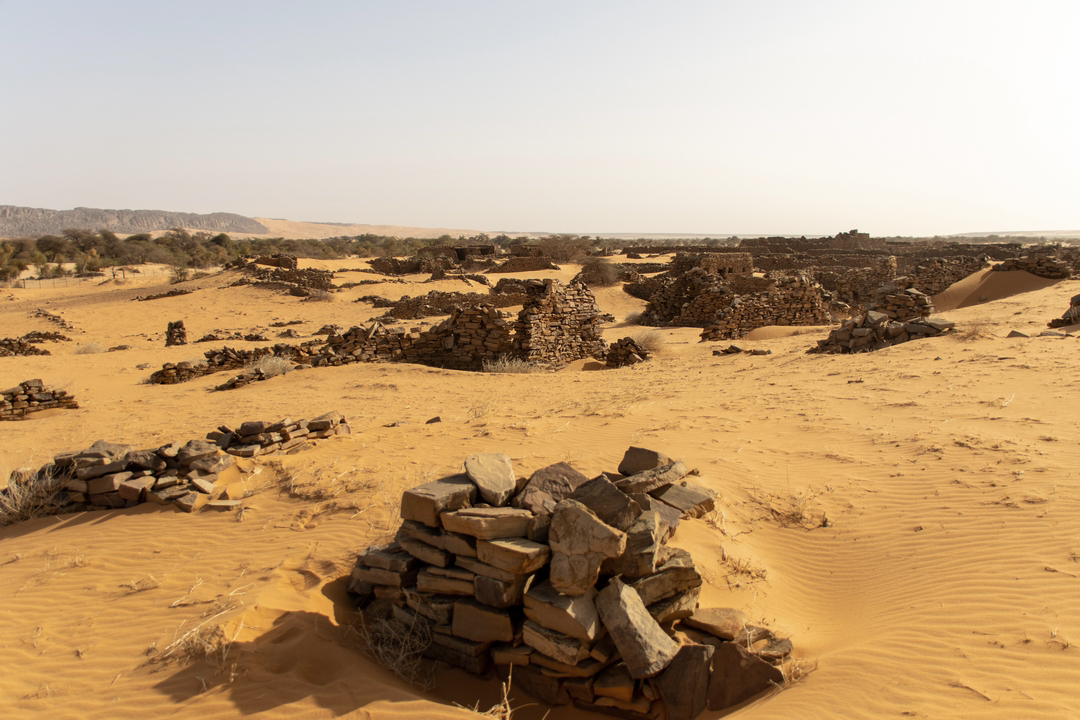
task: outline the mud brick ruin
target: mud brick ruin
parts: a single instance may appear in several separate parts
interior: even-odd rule
[[[187,335],[183,320],[177,320],[179,321],[169,322],[167,328],[165,342],[166,347],[173,346],[187,345]]]
[[[0,392],[0,421],[17,420],[24,420],[34,413],[56,408],[75,409],[79,407],[73,396],[63,389],[47,389],[39,378],[25,381],[14,387]]]
[[[1080,324],[1080,295],[1074,295],[1070,301],[1070,306],[1060,318],[1053,319],[1048,323],[1048,327],[1053,328],[1057,328]]]
[[[930,319],[933,309],[931,297],[913,288],[902,289],[894,283],[879,288],[874,305],[846,320],[825,339],[818,341],[818,345],[808,351],[829,354],[844,353],[869,352],[912,340],[936,336],[949,331],[955,326],[952,322]]]
[[[519,480],[508,455],[489,453],[467,456],[463,472],[403,492],[400,511],[402,523],[393,542],[359,552],[349,587],[370,623],[389,623],[419,638],[424,655],[484,676],[494,674],[545,703],[639,718],[691,719],[704,711],[729,708],[785,681],[779,665],[792,649],[791,642],[753,625],[736,608],[698,608],[702,580],[689,553],[666,545],[682,520],[699,517],[715,508],[715,492],[685,480],[688,468],[658,452],[631,447],[615,473],[589,479],[564,462],[542,468]]]
[[[994,271],[1011,271],[1022,270],[1036,276],[1051,279],[1068,279],[1073,275],[1070,265],[1066,260],[1046,254],[1032,254],[1007,259],[993,266]]]
[[[7,485],[34,491],[55,514],[88,510],[132,507],[145,502],[174,506],[189,513],[204,506],[225,511],[238,508],[246,492],[233,456],[246,457],[276,453],[293,454],[309,448],[318,440],[349,433],[349,427],[341,413],[330,412],[312,420],[284,419],[278,422],[244,422],[235,429],[223,426],[207,434],[206,438],[174,443],[151,449],[138,450],[129,445],[98,441],[85,450],[57,454],[51,462],[32,472],[14,471]],[[5,487],[0,493],[12,492]]]
[[[788,326],[801,325],[820,325],[828,323],[832,318],[827,297],[821,286],[805,274],[801,273],[793,276],[779,277],[768,290],[748,295],[739,295],[730,299],[728,307],[718,312],[714,324],[706,326],[701,335],[702,341],[741,338],[753,329],[770,325]]]

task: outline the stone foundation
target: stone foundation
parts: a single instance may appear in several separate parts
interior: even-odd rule
[[[45,387],[40,379],[27,380],[12,388],[0,392],[0,421],[26,420],[33,413],[56,408],[75,409],[79,407],[73,396],[64,390],[58,389],[51,390]]]

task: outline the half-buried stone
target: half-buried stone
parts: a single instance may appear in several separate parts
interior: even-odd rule
[[[618,467],[618,472],[624,476],[634,475],[645,471],[654,469],[672,463],[672,459],[662,453],[648,449],[631,446],[626,451],[623,458]]]

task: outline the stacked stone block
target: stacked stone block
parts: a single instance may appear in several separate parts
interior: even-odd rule
[[[873,351],[912,340],[937,336],[952,329],[955,323],[932,319],[933,305],[929,296],[913,288],[902,290],[896,284],[890,284],[878,289],[874,305],[846,320],[825,339],[818,341],[818,345],[809,351],[829,354]]]
[[[56,408],[75,409],[79,407],[74,397],[63,389],[47,389],[40,379],[27,380],[12,388],[0,392],[0,421],[11,420],[25,420],[33,413]]]
[[[551,258],[545,257],[511,257],[488,271],[492,273],[504,273],[525,272],[549,270],[558,270],[559,266],[554,263]]]
[[[1039,277],[1050,279],[1066,279],[1072,276],[1071,268],[1068,262],[1060,258],[1045,254],[1031,254],[1007,259],[993,266],[994,271],[1011,271],[1022,270]]]
[[[728,306],[716,315],[713,324],[706,326],[701,335],[702,341],[734,339],[741,338],[753,329],[771,325],[787,326],[808,325],[821,325],[829,322],[831,318],[827,297],[822,287],[807,275],[801,273],[796,275],[778,277],[768,291],[749,295],[740,295],[730,299]]]
[[[491,453],[468,456],[462,472],[405,491],[401,504],[402,523],[393,542],[368,548],[358,555],[349,586],[369,620],[395,623],[430,639],[423,654],[480,675],[491,671],[548,705],[574,704],[584,709],[644,718],[693,718],[707,707],[719,711],[769,688],[767,680],[748,690],[749,669],[782,683],[784,675],[761,654],[768,631],[748,625],[737,610],[697,608],[702,580],[688,552],[666,545],[681,519],[698,517],[714,508],[714,492],[685,481],[686,466],[652,450],[629,448],[616,475],[589,479],[564,462],[537,470],[527,480],[517,478],[509,456]],[[742,666],[712,660],[719,649],[722,659],[734,652]]]
[[[16,338],[0,338],[0,357],[19,356],[50,355],[50,351],[44,348],[39,347],[24,336]]]
[[[603,358],[606,351],[606,344],[601,335],[599,312],[594,296],[584,283],[574,281],[564,287],[556,280],[529,280],[526,286],[527,299],[515,325],[514,353],[529,362],[546,367],[558,367],[579,359],[588,357]]]
[[[204,506],[217,509],[233,509],[239,507],[244,496],[244,486],[233,456],[250,457],[278,452],[292,454],[311,447],[317,440],[349,433],[349,427],[341,413],[331,412],[311,420],[292,420],[287,418],[278,422],[246,422],[234,429],[223,426],[206,435],[206,439],[172,443],[156,448],[138,450],[129,445],[98,441],[85,450],[57,454],[52,462],[30,473],[13,472],[7,485],[22,486],[38,494],[42,500],[52,500],[51,508],[56,513],[131,507],[147,502],[174,506],[189,513]]]
[[[642,347],[631,337],[624,337],[609,346],[606,358],[607,365],[614,368],[643,363],[651,358],[648,351]]]
[[[1061,318],[1052,319],[1047,325],[1052,328],[1057,328],[1080,324],[1080,295],[1071,297],[1069,309],[1065,311]]]
[[[187,345],[187,335],[183,320],[177,321],[168,323],[165,341],[166,347],[173,346]]]

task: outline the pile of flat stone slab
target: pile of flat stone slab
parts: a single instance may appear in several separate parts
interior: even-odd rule
[[[639,364],[650,359],[650,353],[630,337],[625,337],[609,345],[606,357],[607,364],[611,367],[617,368],[629,365]]]
[[[27,380],[12,388],[0,391],[0,420],[23,420],[33,413],[56,408],[77,409],[78,404],[73,396],[63,389],[47,389],[41,379]]]
[[[581,708],[633,718],[690,719],[704,710],[733,706],[784,681],[777,664],[790,652],[790,643],[748,624],[737,610],[697,608],[702,579],[687,551],[666,545],[682,519],[698,517],[714,509],[715,492],[687,480],[688,468],[661,453],[631,446],[615,473],[588,478],[566,463],[556,463],[519,479],[508,455],[491,453],[468,456],[462,472],[404,491],[400,511],[402,522],[394,541],[359,552],[349,586],[368,622],[388,622],[429,640],[424,655],[477,674],[511,678],[511,685],[552,706],[572,702]],[[771,644],[772,659],[760,654]]]
[[[274,453],[294,454],[312,447],[315,441],[338,435],[347,435],[351,433],[351,429],[341,412],[331,411],[311,420],[286,418],[275,422],[267,421],[254,421],[244,422],[234,429],[224,425],[206,435],[206,439],[214,443],[228,454],[246,458]]]

